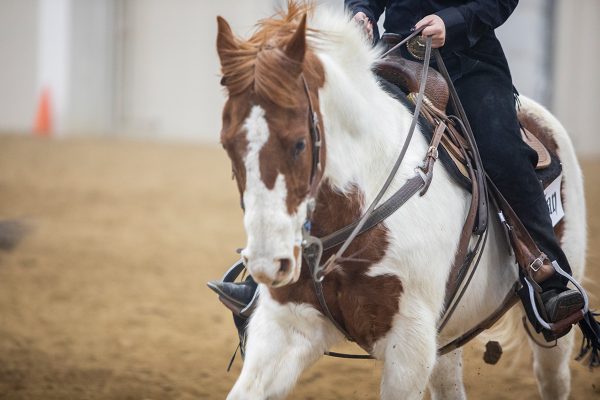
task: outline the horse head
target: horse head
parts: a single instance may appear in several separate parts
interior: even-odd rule
[[[217,48],[222,68],[222,85],[226,88],[228,96],[222,114],[221,142],[232,163],[232,169],[241,197],[247,241],[242,257],[248,270],[255,280],[272,287],[280,287],[297,281],[300,275],[302,256],[301,246],[303,226],[309,217],[325,163],[324,150],[320,150],[322,128],[318,100],[318,88],[324,84],[323,67],[310,48],[307,40],[306,11],[298,9],[281,20],[265,20],[257,32],[247,41],[237,38],[226,21],[218,16]]]

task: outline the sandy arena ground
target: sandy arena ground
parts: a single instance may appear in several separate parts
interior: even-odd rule
[[[224,151],[214,147],[94,139],[48,140],[0,136],[0,221],[24,219],[31,231],[13,251],[0,251],[0,399],[223,399],[240,371],[241,361],[238,357],[230,374],[224,370],[236,345],[236,334],[228,313],[204,283],[219,276],[236,258],[235,249],[245,244],[238,198]],[[472,399],[538,399],[529,352],[507,353],[496,367],[482,363],[483,344],[475,342],[466,348],[465,377],[467,391]],[[380,367],[375,361],[323,359],[304,373],[291,399],[378,399]],[[600,213],[595,206],[600,199],[600,163],[585,163],[590,241],[588,276],[600,282]],[[600,371],[592,374],[582,365],[572,362],[573,399],[600,398]],[[600,294],[598,285],[588,284],[590,290]],[[600,308],[598,296],[593,303]]]

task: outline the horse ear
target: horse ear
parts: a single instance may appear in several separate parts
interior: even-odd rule
[[[220,16],[217,16],[218,31],[217,38],[217,51],[222,65],[227,57],[228,50],[229,51],[236,49],[236,42],[232,30],[230,26],[226,20]]]
[[[285,52],[288,57],[293,60],[300,64],[303,62],[306,50],[306,21],[307,17],[305,13],[296,31],[288,43],[285,49]]]

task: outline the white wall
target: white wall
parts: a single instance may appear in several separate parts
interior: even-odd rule
[[[69,97],[69,90],[72,85],[71,79],[72,75],[71,61],[72,55],[71,41],[72,21],[72,0],[41,0],[38,7],[38,28],[39,26],[37,45],[38,54],[37,71],[37,94],[47,91],[50,103],[50,115],[52,130],[63,133],[66,127],[65,120],[69,112],[69,105],[71,101]]]
[[[272,12],[271,0],[240,1],[236,0],[204,1],[188,0],[130,0],[124,10],[124,45],[123,58],[122,105],[118,113],[119,128],[127,133],[155,137],[181,138],[217,142],[220,128],[220,114],[224,98],[219,82],[219,66],[215,48],[216,34],[216,15],[222,15],[229,21],[236,32],[245,35],[249,33],[253,24],[260,18]]]
[[[38,7],[37,0],[1,0],[0,7],[0,131],[21,132],[29,131],[32,127],[35,111],[37,80],[37,65]]]
[[[551,86],[549,82],[550,66],[546,65],[546,59],[549,48],[548,38],[549,22],[546,17],[548,0],[528,0],[520,2],[514,12],[504,24],[495,31],[505,51],[510,67],[514,85],[520,93],[532,98],[546,105],[549,105]]]
[[[246,37],[258,19],[271,15],[276,4],[282,5],[283,0],[0,0],[0,131],[29,131],[32,126],[39,94],[45,75],[53,65],[64,65],[56,76],[66,76],[62,91],[65,100],[55,108],[65,107],[60,126],[65,134],[75,134],[115,132],[148,137],[217,142],[220,125],[220,114],[224,98],[219,82],[219,66],[215,48],[216,28],[215,16],[219,14],[229,20],[235,32]],[[547,104],[554,91],[550,105],[569,130],[579,151],[586,154],[600,154],[600,137],[594,127],[594,118],[600,111],[600,82],[596,70],[600,62],[600,0],[578,0],[575,7],[572,0],[558,0],[557,21],[553,27],[546,19],[547,0],[528,0],[522,2],[499,34],[510,62],[516,86],[522,92]],[[47,15],[57,14],[53,21],[62,21],[63,43],[53,44],[47,53],[50,34],[45,34],[44,9]],[[546,84],[550,70],[546,53],[549,28],[555,30],[556,41],[552,87]],[[321,0],[335,7],[342,7],[342,0]],[[56,11],[61,3],[65,7],[62,16]],[[49,29],[54,36],[60,30]],[[62,46],[66,53],[56,50]]]
[[[114,50],[115,39],[114,30],[115,4],[116,0],[99,1],[95,0],[72,0],[69,25],[70,33],[69,43],[70,49],[69,67],[68,110],[65,120],[65,132],[105,134],[114,129],[114,125],[115,67]]]
[[[49,90],[51,105],[51,116],[54,134],[85,133],[103,133],[112,129],[112,107],[114,95],[113,80],[113,0],[0,0],[0,105],[0,131],[28,133],[32,130],[40,94],[45,89]]]
[[[224,100],[223,91],[219,84],[219,65],[215,46],[217,30],[216,16],[221,15],[230,23],[235,33],[243,37],[249,36],[256,21],[273,14],[276,5],[285,4],[283,0],[231,0],[209,1],[183,0],[129,0],[122,10],[124,31],[121,36],[124,43],[121,63],[122,78],[117,120],[118,129],[128,134],[148,137],[186,139],[216,142],[220,131],[220,115]],[[320,2],[335,4],[342,8],[343,0],[324,0]]]
[[[576,6],[572,0],[557,0],[556,49],[554,56],[555,70],[554,78],[555,90],[553,101],[553,110],[569,132],[579,153],[586,156],[600,156],[600,133],[598,127],[597,119],[600,114],[600,76],[598,72],[600,64],[600,0],[577,0]]]

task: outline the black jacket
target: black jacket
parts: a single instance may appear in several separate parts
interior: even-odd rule
[[[474,0],[470,1],[452,0],[345,0],[345,4],[352,14],[362,11],[371,19],[374,25],[376,38],[378,35],[376,23],[385,9],[385,16],[384,27],[386,31],[406,36],[418,21],[427,15],[436,14],[444,21],[446,28],[446,42],[441,51],[450,73],[455,80],[478,61],[482,61],[495,65],[510,75],[504,52],[493,30],[505,22],[517,5],[518,0]],[[404,56],[408,56],[408,52],[404,52]]]

